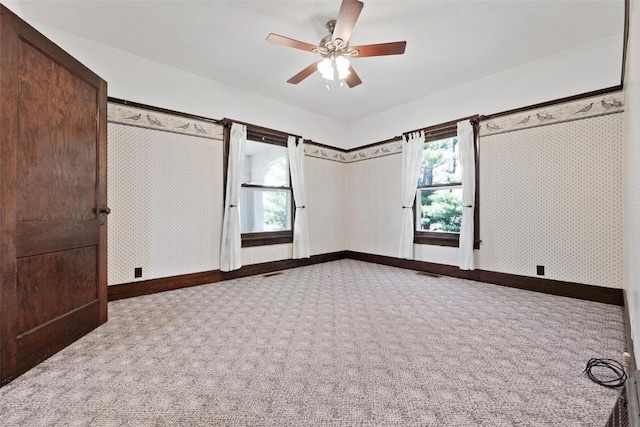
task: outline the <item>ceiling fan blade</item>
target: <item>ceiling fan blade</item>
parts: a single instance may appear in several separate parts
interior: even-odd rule
[[[389,55],[397,55],[404,54],[406,46],[406,41],[402,41],[400,42],[395,42],[376,44],[365,45],[359,46],[354,46],[350,48],[353,50],[357,50],[358,54],[353,56],[353,58],[366,57],[380,56]]]
[[[343,0],[336,22],[332,37],[332,40],[341,39],[344,43],[348,42],[354,27],[363,7],[363,2],[356,0]]]
[[[362,83],[362,81],[355,71],[351,65],[349,68],[350,73],[344,80],[349,87],[352,88]]]
[[[297,84],[308,77],[312,74],[317,70],[317,65],[319,61],[317,61],[307,67],[300,72],[295,75],[286,82],[292,84]]]
[[[317,49],[319,47],[314,45],[293,39],[276,34],[270,33],[265,40],[271,43],[283,46],[290,47],[310,52],[313,52],[313,49]]]

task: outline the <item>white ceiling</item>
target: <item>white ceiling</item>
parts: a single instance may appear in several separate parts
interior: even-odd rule
[[[286,80],[317,59],[314,54],[266,43],[264,38],[271,32],[315,44],[325,35],[324,22],[336,17],[341,0],[321,1],[77,1],[22,1],[22,9],[27,20],[55,28],[236,87],[347,123],[491,74],[622,31],[624,14],[624,0],[594,1],[517,0],[501,1],[434,1],[364,0],[364,7],[350,41],[354,45],[407,40],[405,55],[354,59],[352,63],[364,83],[352,89],[324,90],[324,80],[316,73],[298,85],[289,85]]]

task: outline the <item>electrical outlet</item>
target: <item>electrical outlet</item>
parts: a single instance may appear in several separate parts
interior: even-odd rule
[[[138,278],[142,277],[142,267],[138,267],[134,268],[134,278]]]
[[[537,268],[537,275],[545,276],[545,267],[541,265],[537,265],[536,270]]]

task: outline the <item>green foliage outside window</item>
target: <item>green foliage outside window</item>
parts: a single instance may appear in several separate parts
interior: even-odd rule
[[[263,193],[263,209],[265,229],[272,231],[279,231],[287,229],[287,194],[282,191],[271,191]]]
[[[284,191],[265,191],[263,194],[263,218],[266,230],[271,231],[281,231],[287,229],[287,218],[288,208],[287,197],[288,193]],[[265,176],[265,183],[268,185],[277,185],[287,180],[287,166],[286,157],[284,156],[272,162]]]
[[[461,173],[459,163],[458,141],[457,136],[433,141],[429,141],[424,144],[421,171],[418,183],[419,187],[436,187],[443,184],[460,184],[460,186],[429,189],[420,190],[420,229],[424,231],[437,231],[458,233],[460,229],[462,214],[461,185]]]
[[[421,229],[427,231],[460,232],[462,213],[462,206],[461,195],[459,189],[452,190],[447,190],[435,191],[433,190],[421,192]]]

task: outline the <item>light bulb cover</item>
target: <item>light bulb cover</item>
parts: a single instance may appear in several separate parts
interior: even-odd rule
[[[350,73],[349,66],[350,68],[350,63],[348,59],[341,55],[335,58],[335,64],[338,74],[338,78],[341,80],[347,77]]]
[[[325,58],[317,64],[317,68],[320,73],[324,79],[330,80],[334,80],[334,64],[331,58]]]

